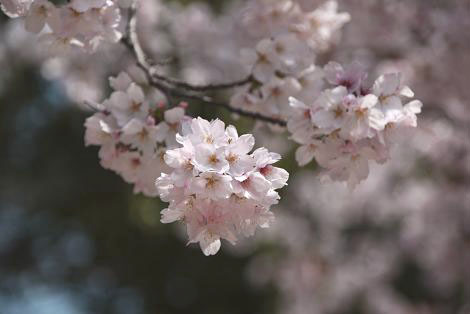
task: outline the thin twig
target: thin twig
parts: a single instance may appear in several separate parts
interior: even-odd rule
[[[129,10],[128,20],[126,33],[121,42],[132,52],[135,57],[137,62],[137,66],[142,69],[147,77],[147,79],[151,85],[161,90],[167,99],[168,103],[170,103],[172,94],[170,87],[155,81],[154,80],[150,73],[151,71],[153,62],[147,57],[142,47],[138,38],[136,29],[137,25],[136,4],[136,2]]]
[[[92,110],[96,112],[101,111],[100,106],[100,104],[94,103],[92,103],[88,101],[83,101],[83,104],[88,107]]]
[[[281,126],[285,126],[287,125],[285,121],[275,118],[263,115],[259,113],[245,110],[238,108],[233,107],[226,103],[215,102],[208,97],[198,95],[179,92],[177,91],[172,95],[179,97],[190,100],[195,100],[205,105],[212,106],[220,107],[238,115],[248,117],[257,120],[274,124]]]
[[[180,81],[176,84],[173,80],[159,75],[155,77],[155,72],[152,65],[154,63],[148,58],[143,50],[138,38],[136,30],[137,19],[135,4],[129,11],[129,19],[126,36],[122,40],[123,44],[131,51],[137,60],[137,64],[146,74],[149,84],[160,90],[165,94],[169,102],[171,97],[177,97],[194,100],[206,105],[220,107],[239,115],[266,122],[282,126],[286,126],[286,121],[263,115],[259,113],[248,111],[230,106],[229,104],[216,102],[207,97],[188,92],[188,90],[196,91],[203,91],[211,89],[228,88],[245,84],[253,80],[251,76],[241,81],[224,84],[201,86],[196,86]],[[213,86],[210,88],[207,86]]]
[[[236,87],[244,85],[254,81],[254,79],[251,75],[243,79],[236,81],[226,83],[216,84],[198,85],[194,85],[184,81],[173,78],[166,77],[154,71],[150,74],[157,79],[178,87],[189,90],[194,91],[201,92],[214,90],[227,89]]]
[[[158,61],[154,60],[151,60],[155,63],[152,63],[152,66],[161,66],[161,67],[170,65],[171,64],[175,63],[175,58],[173,57],[166,57],[164,60],[164,57],[160,57],[162,58],[158,58]]]

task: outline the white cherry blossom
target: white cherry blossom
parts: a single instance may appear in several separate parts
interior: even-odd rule
[[[351,138],[357,140],[364,138],[371,138],[375,136],[377,131],[382,131],[386,124],[384,115],[381,110],[377,108],[378,98],[374,95],[370,94],[359,98],[348,108],[349,112],[347,119],[342,127],[341,131],[344,138]]]
[[[149,117],[146,121],[136,118],[132,118],[127,124],[122,127],[122,133],[120,137],[121,142],[130,146],[136,148],[145,153],[154,153],[158,142],[162,142],[165,134],[162,134],[157,126],[156,127],[154,119]]]
[[[15,18],[20,17],[27,15],[30,6],[33,2],[33,0],[1,0],[0,3],[0,7],[5,14],[11,18]]]
[[[53,13],[56,8],[53,4],[46,0],[37,0],[33,2],[25,19],[25,29],[30,32],[35,33],[39,33],[43,29],[46,24],[48,19]]]
[[[341,128],[348,118],[348,114],[351,106],[357,102],[356,96],[348,94],[348,90],[344,86],[339,86],[333,89],[329,89],[325,90],[315,103],[313,106],[311,117],[313,124],[327,134]]]
[[[228,175],[225,175],[210,171],[206,171],[201,173],[198,177],[194,178],[191,183],[191,189],[199,196],[203,198],[207,198],[213,200],[223,199],[227,199],[231,195],[233,190],[231,180],[232,182],[232,177]]]
[[[290,111],[288,104],[288,100],[291,95],[294,95],[301,90],[301,86],[297,80],[292,77],[288,77],[284,79],[281,79],[277,77],[273,77],[269,82],[261,87],[262,100],[263,104],[263,111],[268,112],[272,115],[277,116],[287,116]]]
[[[258,81],[263,82],[267,82],[273,77],[278,66],[278,59],[274,47],[273,43],[271,39],[262,39],[257,45],[255,50],[247,49],[242,50],[242,60],[249,68],[253,75]]]
[[[214,145],[202,143],[196,146],[195,150],[194,165],[198,170],[202,172],[211,171],[221,173],[225,173],[230,169],[230,165],[225,156],[225,148],[223,147],[216,148]]]
[[[185,115],[185,111],[183,107],[178,106],[173,108],[169,109],[164,112],[164,120],[160,122],[157,126],[159,129],[160,134],[162,134],[166,147],[170,149],[179,146],[176,139],[176,135],[181,128],[182,124],[187,118]]]
[[[148,116],[149,111],[149,107],[146,101],[142,88],[133,82],[126,91],[127,92],[119,91],[113,92],[108,102],[103,103],[115,116],[120,126],[124,126],[129,120],[133,118],[143,119]]]
[[[367,78],[367,74],[363,68],[362,65],[357,62],[355,62],[345,67],[340,64],[336,62],[329,62],[324,68],[325,77],[330,84],[338,86],[343,86],[347,88],[349,92],[353,92],[360,91],[363,81]]]
[[[109,78],[109,83],[112,88],[116,91],[123,91],[125,92],[129,87],[133,81],[132,80],[132,79],[127,72],[120,72],[118,76]]]
[[[344,24],[350,21],[350,15],[347,13],[338,13],[338,3],[335,1],[328,1],[316,9],[302,16],[297,23],[293,23],[290,27],[292,31],[298,35],[300,39],[305,40],[311,47],[317,51],[321,51],[327,49],[336,38],[335,38],[338,34],[338,30],[343,27]]]
[[[91,9],[99,9],[106,5],[107,0],[73,0],[69,3],[71,3],[71,7],[76,11],[81,13],[87,11]]]

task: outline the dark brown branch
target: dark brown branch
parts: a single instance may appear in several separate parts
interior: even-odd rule
[[[197,85],[193,85],[183,81],[173,78],[166,77],[153,71],[151,75],[155,78],[159,80],[163,81],[174,86],[193,91],[200,92],[215,90],[226,89],[232,88],[244,85],[254,81],[254,79],[251,75],[243,79],[236,81],[225,83],[217,84]]]
[[[253,80],[251,76],[241,81],[224,84],[201,86],[196,86],[180,81],[176,85],[173,80],[162,76],[155,76],[155,72],[153,66],[154,63],[148,58],[143,50],[137,35],[136,28],[137,21],[136,14],[136,9],[134,5],[129,11],[129,19],[126,36],[122,40],[123,44],[128,48],[135,57],[137,61],[137,65],[145,72],[150,85],[154,86],[165,94],[169,102],[171,97],[179,97],[185,99],[195,100],[206,105],[220,107],[238,115],[282,126],[286,126],[286,122],[282,120],[275,118],[233,107],[225,103],[214,102],[209,97],[201,96],[187,91],[189,90],[196,91],[204,91],[212,89],[228,88],[245,84]]]
[[[274,124],[281,126],[286,126],[286,122],[282,120],[275,118],[263,115],[259,113],[245,110],[238,108],[233,107],[225,103],[215,102],[209,97],[192,94],[178,92],[174,92],[173,95],[185,99],[191,100],[195,100],[205,105],[212,106],[220,107],[225,109],[233,113],[238,115],[248,117],[257,120]]]

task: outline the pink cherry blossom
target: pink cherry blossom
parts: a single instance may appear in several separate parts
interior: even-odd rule
[[[168,223],[178,220],[185,221],[190,243],[199,243],[204,255],[214,255],[220,248],[220,239],[225,239],[234,244],[237,239],[236,234],[252,235],[257,226],[267,227],[272,220],[270,207],[278,202],[279,196],[276,190],[286,185],[288,174],[285,170],[271,166],[280,159],[279,155],[260,148],[249,154],[254,145],[254,137],[249,134],[239,136],[234,126],[226,127],[221,121],[215,120],[210,122],[201,118],[196,118],[191,121],[187,121],[182,128],[182,133],[177,135],[178,141],[183,147],[168,150],[164,158],[173,171],[169,174],[163,173],[157,180],[156,185],[162,199],[170,203],[168,208],[162,211],[162,223]],[[242,208],[241,203],[248,206]]]

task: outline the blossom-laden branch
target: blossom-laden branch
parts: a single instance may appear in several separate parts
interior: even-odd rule
[[[269,210],[280,199],[276,190],[286,185],[288,173],[270,165],[281,157],[262,149],[249,154],[255,142],[251,134],[239,136],[235,128],[217,120],[192,119],[186,116],[183,103],[177,106],[177,101],[188,99],[206,106],[219,107],[236,114],[272,124],[286,126],[292,140],[301,145],[296,152],[296,160],[301,167],[315,160],[330,180],[346,182],[352,189],[368,176],[371,161],[381,164],[390,159],[390,151],[395,142],[417,126],[417,116],[421,111],[422,103],[414,98],[412,90],[404,84],[399,73],[381,75],[371,85],[364,70],[357,62],[346,67],[332,61],[322,67],[315,64],[315,56],[331,46],[340,28],[351,19],[348,13],[338,12],[337,1],[328,1],[312,11],[297,0],[271,1],[245,11],[245,29],[265,29],[257,44],[242,51],[240,61],[252,70],[250,76],[237,81],[219,84],[195,85],[162,74],[158,71],[167,61],[155,62],[148,57],[140,43],[137,32],[137,3],[132,0],[74,0],[67,4],[55,6],[47,0],[0,0],[1,7],[10,17],[23,17],[27,31],[38,33],[47,27],[51,32],[41,35],[50,46],[64,52],[73,46],[92,53],[102,41],[118,42],[122,39],[147,79],[143,81],[124,72],[109,80],[113,91],[109,97],[95,106],[96,112],[86,120],[85,144],[99,146],[100,165],[121,175],[125,181],[134,185],[134,192],[159,197],[171,204],[162,213],[162,222],[181,220],[187,224],[190,242],[199,242],[206,255],[216,254],[222,238],[234,243],[239,233],[249,237],[257,226],[267,227],[272,216]],[[209,92],[238,87],[228,103],[214,101]],[[124,37],[119,27],[123,10],[128,10],[129,19]],[[167,102],[163,104],[159,95],[139,84],[152,86],[165,95]]]
[[[198,95],[197,92],[210,91],[222,89],[226,89],[244,85],[255,81],[252,75],[242,80],[226,83],[219,84],[199,85],[194,85],[173,78],[169,78],[157,73],[153,61],[145,53],[139,40],[136,29],[137,21],[136,9],[134,5],[129,11],[129,21],[126,36],[123,37],[122,41],[126,47],[130,50],[137,60],[137,64],[146,74],[149,84],[160,90],[165,94],[167,98],[176,97],[186,99],[195,100],[205,105],[220,107],[238,115],[248,117],[257,120],[281,126],[287,126],[286,121],[254,112],[234,107],[226,103],[218,102],[213,101],[211,97]]]

